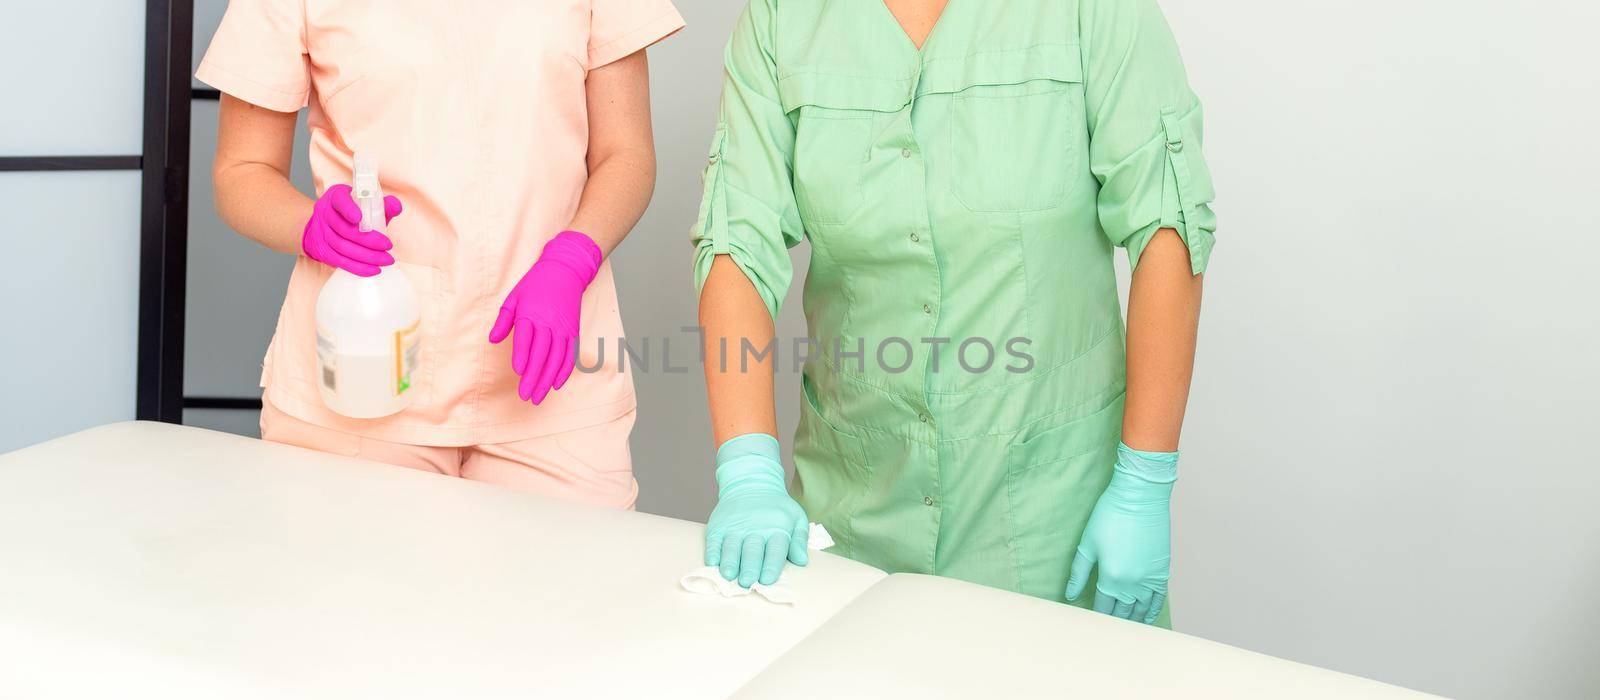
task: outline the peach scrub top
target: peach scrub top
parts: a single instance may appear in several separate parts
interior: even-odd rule
[[[310,162],[317,192],[349,180],[355,150],[376,154],[383,188],[403,201],[406,210],[388,227],[397,269],[408,275],[421,301],[421,350],[410,407],[392,416],[371,420],[345,418],[324,407],[316,381],[314,301],[333,269],[301,255],[296,262],[260,378],[265,400],[291,416],[328,428],[392,442],[446,446],[510,442],[609,422],[635,409],[632,376],[617,364],[616,341],[623,334],[611,266],[605,262],[584,296],[578,372],[539,406],[518,399],[510,342],[493,345],[486,340],[502,300],[552,237],[570,223],[585,184],[588,135],[585,82],[588,71],[633,54],[677,31],[685,24],[670,0],[559,0],[533,3],[502,0],[467,3],[407,0],[233,0],[195,76],[235,98],[282,113],[309,107]],[[612,346],[597,371],[600,341]]]

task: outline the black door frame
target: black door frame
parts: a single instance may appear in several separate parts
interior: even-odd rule
[[[190,79],[193,45],[193,0],[146,0],[143,149],[142,168],[140,283],[136,418],[181,424],[183,409],[183,373],[190,141]]]

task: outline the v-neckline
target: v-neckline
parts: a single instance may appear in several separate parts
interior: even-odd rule
[[[875,0],[876,4],[880,7],[893,25],[899,35],[911,49],[919,55],[923,53],[933,40],[950,8],[958,0],[946,0],[945,4],[924,37],[920,45],[910,34],[903,23],[888,5],[887,0]]]

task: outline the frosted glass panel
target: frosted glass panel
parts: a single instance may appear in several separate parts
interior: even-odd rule
[[[135,410],[138,301],[140,173],[128,172],[0,173],[0,239],[6,242],[7,267],[0,282],[0,400],[0,452],[109,422],[133,418]]]
[[[4,91],[0,113],[0,156],[55,155],[139,155],[142,150],[142,130],[145,3],[122,0],[64,0],[5,3],[0,17],[0,84]]]

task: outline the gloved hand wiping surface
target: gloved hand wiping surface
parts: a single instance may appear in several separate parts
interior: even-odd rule
[[[802,566],[807,564],[808,519],[803,509],[787,492],[777,437],[762,433],[752,433],[732,438],[719,447],[716,458],[719,498],[706,526],[705,565],[719,568],[722,577],[747,588],[758,583],[769,585],[776,583],[786,561]]]
[[[717,566],[703,566],[692,571],[680,578],[680,586],[688,592],[707,595],[718,595],[722,597],[740,597],[755,594],[773,603],[784,605],[796,605],[799,601],[798,592],[791,586],[786,572],[780,573],[777,581],[769,585],[758,582],[749,587],[741,586],[738,581],[725,579]],[[834,545],[832,537],[820,523],[809,523],[807,545],[810,550],[824,550]]]

